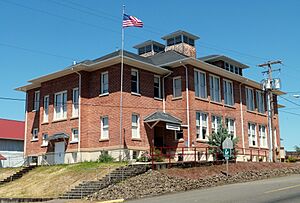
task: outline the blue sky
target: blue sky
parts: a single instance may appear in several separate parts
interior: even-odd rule
[[[262,69],[255,66],[270,59],[280,59],[284,61],[284,66],[276,66],[282,70],[275,73],[273,77],[280,77],[282,81],[282,90],[288,92],[297,92],[288,94],[283,97],[295,103],[294,104],[283,99],[278,100],[287,107],[280,114],[280,128],[281,136],[287,149],[291,150],[295,144],[300,145],[299,133],[296,127],[299,123],[300,109],[300,99],[293,98],[293,94],[300,94],[299,75],[300,68],[299,61],[300,28],[299,24],[300,14],[300,1],[294,0],[287,1],[273,0],[265,1],[253,0],[249,1],[227,0],[204,1],[156,0],[147,1],[89,0],[49,0],[45,1],[35,0],[22,1],[18,0],[0,0],[0,23],[1,27],[0,38],[1,67],[0,82],[0,97],[24,98],[25,94],[12,90],[17,87],[26,84],[27,80],[62,69],[76,61],[96,58],[121,48],[121,19],[122,5],[126,4],[126,13],[136,16],[143,20],[145,27],[141,29],[135,28],[126,29],[125,44],[125,49],[135,52],[132,46],[149,39],[158,40],[164,35],[177,30],[182,29],[201,36],[196,45],[198,58],[209,54],[223,54],[229,56],[249,65],[251,68],[245,71],[245,75],[257,81],[261,81],[264,77],[261,73]],[[24,102],[0,100],[0,118],[24,120]]]

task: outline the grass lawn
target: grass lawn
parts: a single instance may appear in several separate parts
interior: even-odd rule
[[[8,177],[12,175],[18,171],[22,169],[20,168],[0,168],[0,180],[3,180]]]
[[[65,165],[45,166],[38,167],[26,174],[21,178],[10,183],[5,184],[0,187],[0,197],[57,197],[61,194],[67,191],[76,185],[83,181],[94,180],[98,179],[106,175],[109,171],[114,169],[122,165],[125,165],[125,163],[108,163],[84,162],[82,163]]]

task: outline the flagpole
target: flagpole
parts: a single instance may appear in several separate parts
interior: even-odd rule
[[[122,120],[123,101],[123,78],[124,60],[124,34],[123,19],[125,12],[125,5],[123,5],[122,20],[122,29],[121,52],[121,67],[120,90],[120,162],[122,159],[122,155],[121,157],[123,145],[122,142],[122,129],[123,127],[122,122],[123,118]]]

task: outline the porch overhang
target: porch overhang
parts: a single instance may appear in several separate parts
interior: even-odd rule
[[[70,138],[70,136],[64,133],[57,133],[55,134],[54,134],[50,136],[45,140],[49,141],[53,141],[59,139],[66,139]]]
[[[152,129],[156,125],[160,122],[165,122],[169,124],[178,125],[180,126],[182,122],[180,119],[168,113],[157,111],[145,117],[144,122],[145,123]]]

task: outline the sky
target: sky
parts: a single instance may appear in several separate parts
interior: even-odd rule
[[[27,84],[28,80],[59,70],[71,65],[75,61],[97,58],[121,48],[121,21],[123,4],[127,14],[136,16],[144,22],[144,28],[126,28],[125,33],[125,49],[135,53],[134,45],[150,39],[163,42],[160,37],[180,29],[187,31],[200,37],[196,44],[197,52],[197,57],[213,54],[222,54],[233,58],[251,67],[244,71],[244,75],[259,82],[265,77],[262,73],[263,69],[256,66],[258,64],[279,59],[283,61],[283,65],[275,65],[274,69],[281,68],[280,72],[274,72],[273,76],[281,79],[282,90],[288,93],[279,98],[279,103],[287,106],[279,111],[280,119],[280,131],[286,150],[293,150],[294,145],[300,145],[300,134],[298,129],[300,114],[300,99],[294,96],[300,93],[300,84],[299,75],[300,67],[299,56],[300,34],[300,1],[296,0],[283,1],[279,0],[251,0],[246,1],[234,0],[187,1],[173,0],[135,0],[63,0],[28,0],[24,1],[16,0],[0,0],[0,88],[0,98],[5,97],[20,99],[25,99],[25,94],[14,90],[17,87]],[[0,99],[0,117],[9,119],[24,120],[24,102]]]

